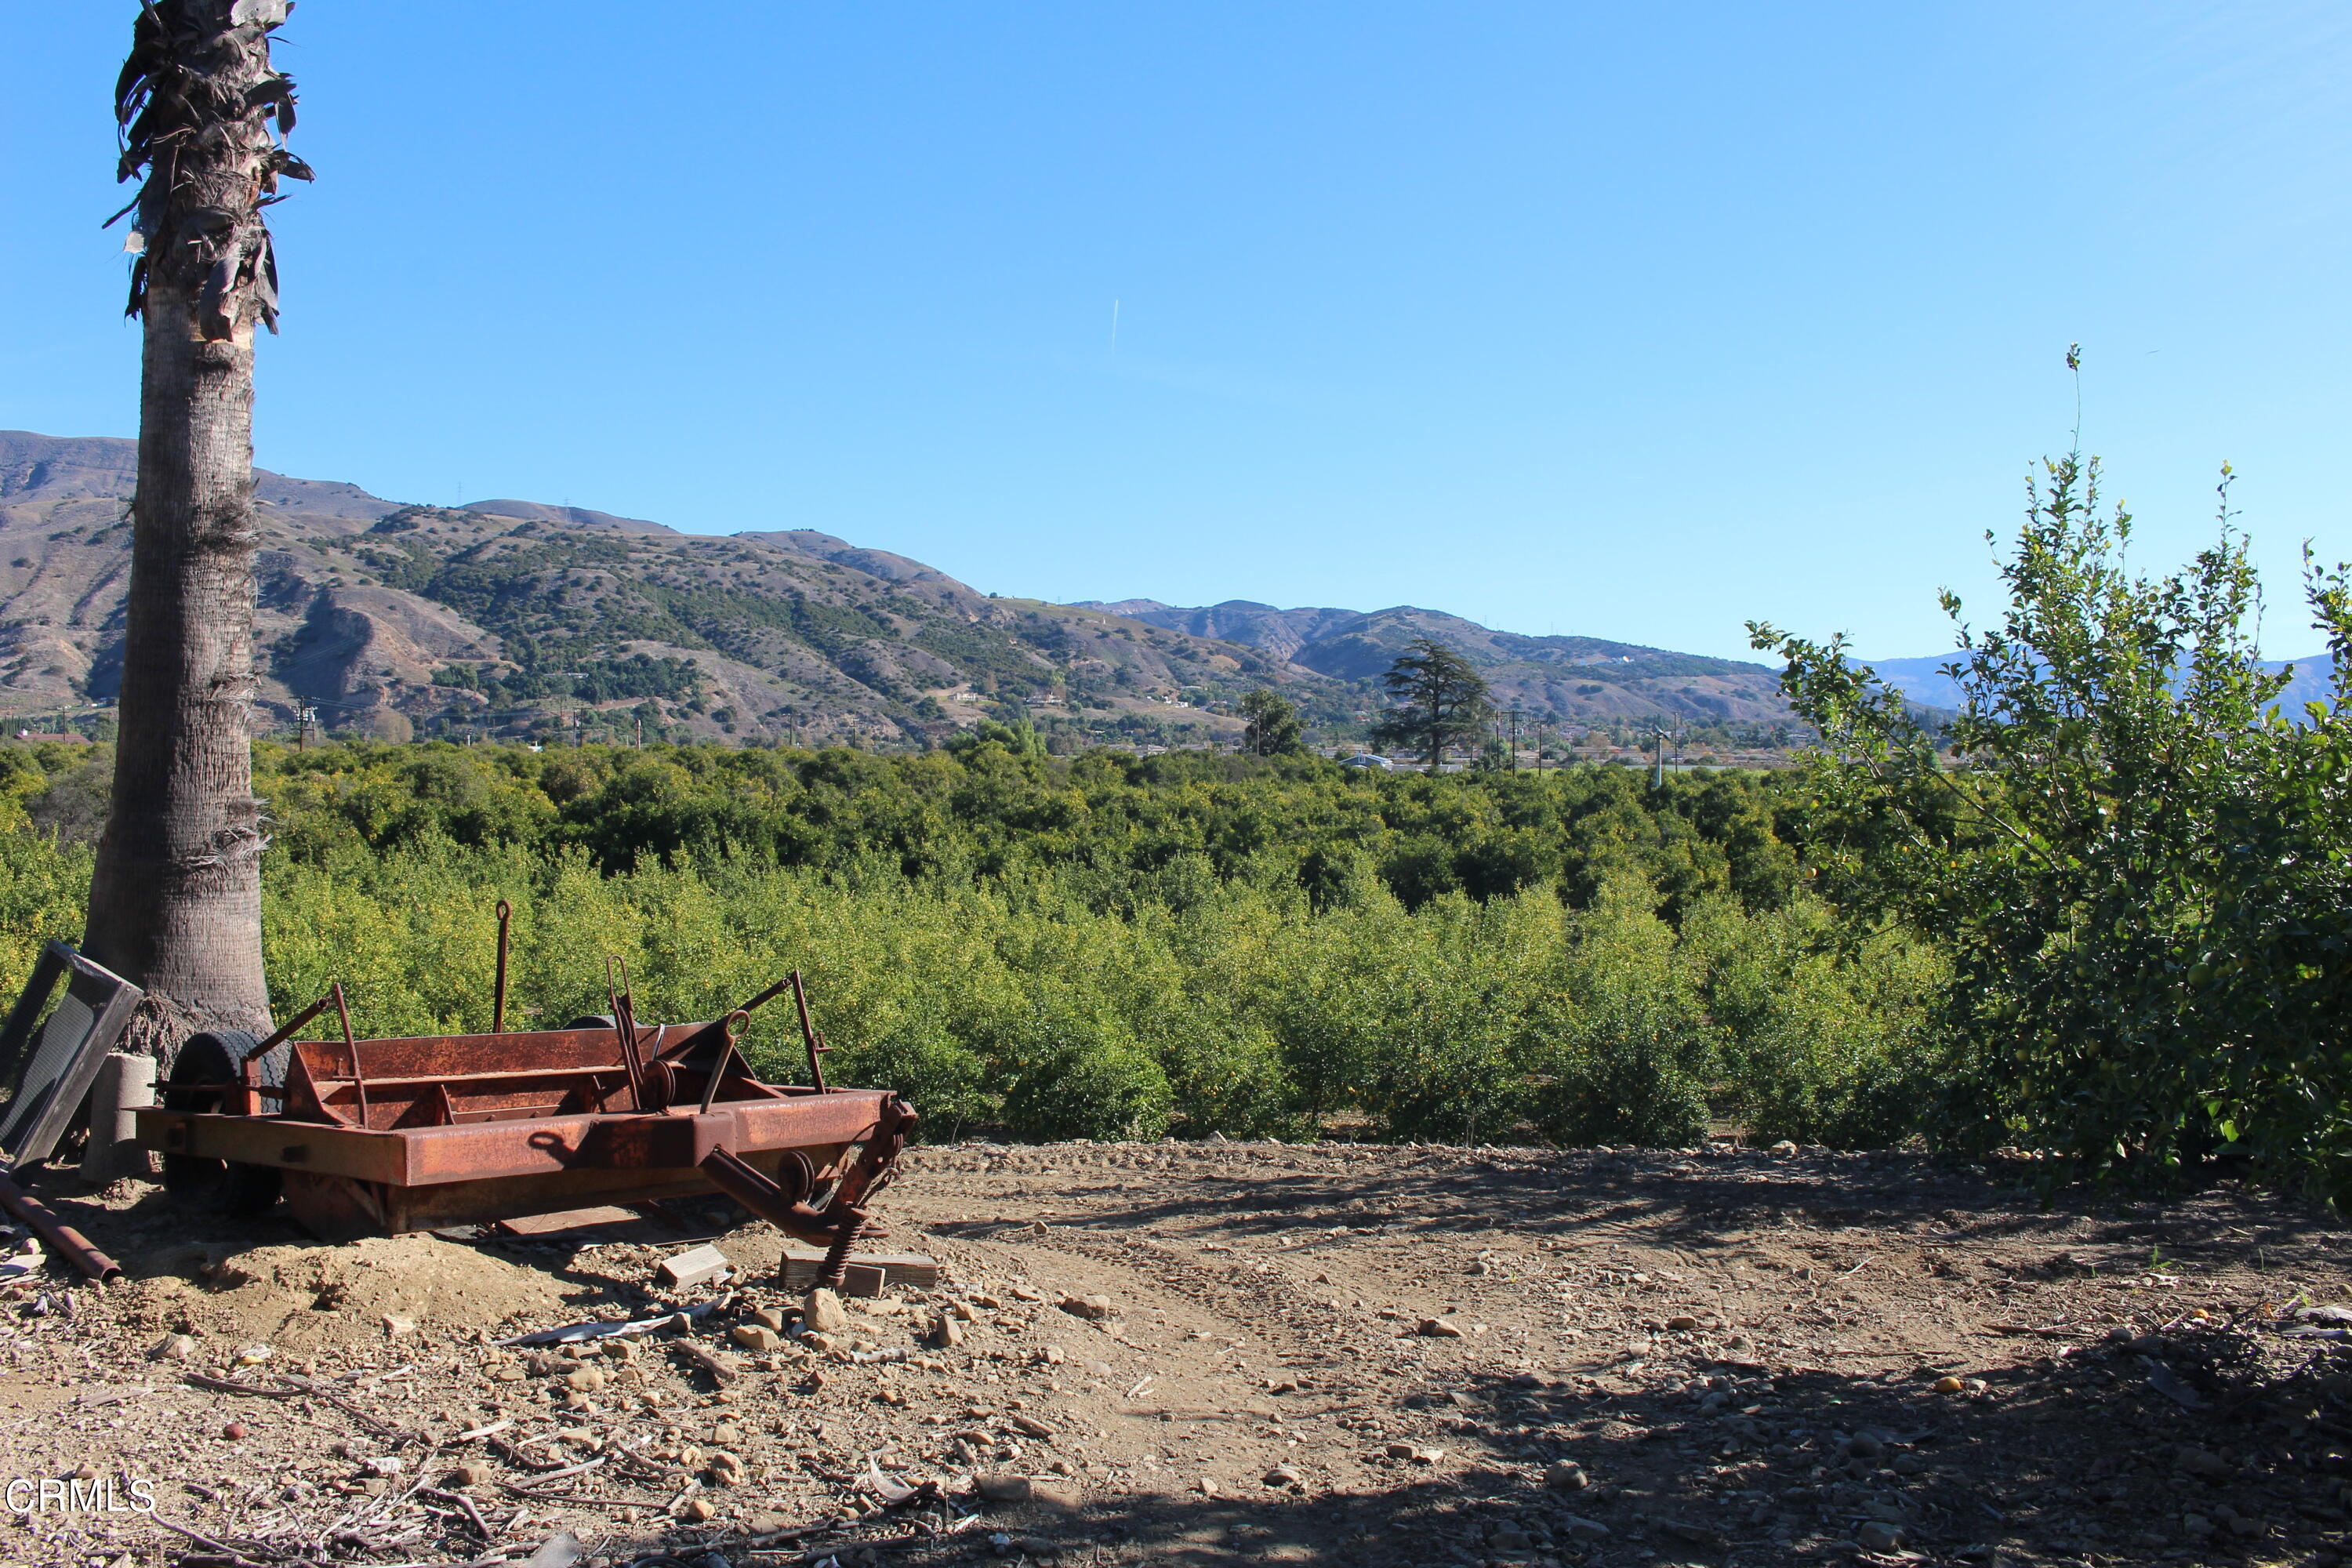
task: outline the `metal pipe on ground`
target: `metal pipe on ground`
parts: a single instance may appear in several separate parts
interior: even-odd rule
[[[89,1279],[102,1282],[121,1277],[121,1266],[72,1226],[66,1225],[55,1212],[18,1186],[12,1177],[0,1173],[0,1206],[19,1218]]]

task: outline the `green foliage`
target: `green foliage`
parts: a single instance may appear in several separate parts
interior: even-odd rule
[[[2260,604],[2254,574],[2224,502],[2220,540],[2179,574],[2150,579],[2127,570],[2128,516],[2099,509],[2096,468],[2071,457],[2048,465],[2004,573],[2010,600],[1997,629],[1963,636],[1954,667],[1966,705],[1938,742],[1910,722],[1900,698],[1847,658],[1841,638],[1819,645],[1757,626],[1754,637],[1789,660],[1785,683],[1801,714],[1825,737],[1801,824],[1827,888],[1862,928],[1895,917],[1947,949],[1955,970],[1943,1005],[1956,1049],[1942,1073],[1938,1133],[1961,1146],[2021,1142],[2063,1152],[2074,1173],[2150,1180],[2224,1154],[2343,1201],[2352,1196],[2352,1057],[2343,1044],[2352,940],[2347,781],[2352,778],[2352,595],[2344,568],[2310,575],[2310,607],[2336,656],[2335,696],[2291,723],[2273,706],[2283,678],[2263,671],[2248,626]]]
[[[1584,938],[1561,976],[1558,1029],[1544,1041],[1548,1082],[1539,1099],[1536,1120],[1548,1134],[1561,1142],[1683,1144],[1696,1140],[1707,1122],[1706,1084],[1714,1061],[1715,1033],[1699,1004],[1698,988],[1680,940],[1654,911],[1653,891],[1627,879],[1612,882],[1585,920]]]
[[[635,654],[625,657],[588,659],[576,670],[552,672],[532,662],[505,674],[485,674],[480,667],[463,664],[446,665],[434,673],[435,685],[482,691],[495,707],[553,697],[572,697],[593,704],[633,698],[688,699],[699,694],[706,680],[694,660]],[[520,646],[527,658],[538,650],[527,642]]]
[[[984,717],[971,730],[961,731],[949,739],[944,748],[951,754],[964,755],[992,745],[1010,757],[1043,758],[1048,752],[1039,733],[1025,720],[1008,722]]]
[[[1860,934],[1842,926],[1825,904],[1801,899],[1753,918],[1713,900],[1698,908],[1682,928],[1687,945],[1704,957],[1701,1000],[1723,1038],[1719,1108],[1761,1140],[1787,1139],[1846,1147],[1881,1147],[1897,1142],[1919,1128],[1922,1110],[1936,1102],[1945,1057],[1933,1023],[1950,974],[1942,954],[1892,931]]]
[[[1433,773],[1441,763],[1444,749],[1484,735],[1493,713],[1487,685],[1469,660],[1458,651],[1427,637],[1413,638],[1380,679],[1396,707],[1374,724],[1370,733],[1375,745],[1409,747],[1422,754]]]
[[[12,1000],[29,977],[42,943],[51,938],[76,942],[81,930],[95,849],[89,842],[63,842],[33,827],[26,815],[22,789],[42,776],[13,772],[0,777],[0,993]],[[0,748],[0,755],[21,752],[18,748]]]
[[[1246,721],[1243,749],[1262,756],[1301,752],[1303,726],[1297,706],[1272,688],[1257,686],[1244,695],[1237,707]]]
[[[625,957],[648,1018],[717,1017],[795,966],[808,977],[838,1082],[897,1087],[922,1109],[927,1138],[991,1128],[1017,1137],[1310,1136],[1322,1130],[1446,1141],[1689,1142],[1710,1114],[1765,1114],[1792,1137],[1842,1137],[1886,1071],[1883,1058],[1927,1032],[1922,994],[1885,979],[1915,955],[1895,936],[1850,954],[1772,827],[1780,803],[1769,780],[1722,773],[1651,791],[1621,770],[1366,778],[1313,758],[1219,753],[1048,757],[1026,727],[987,722],[949,750],[916,756],[676,748],[554,750],[362,743],[259,752],[257,776],[276,835],[265,874],[265,938],[275,1005],[289,1013],[342,980],[361,1029],[378,1036],[481,1029],[488,1022],[498,898],[515,908],[509,1020],[547,1026],[604,1009],[603,955]],[[89,856],[24,813],[88,763],[87,748],[0,747],[0,953],[20,979],[40,938],[76,932]],[[805,1075],[790,1009],[756,1014],[745,1047],[772,1079]]]
[[[1727,772],[1689,775],[1657,792],[1626,769],[1582,768],[1474,776],[1367,775],[1309,757],[1192,752],[1138,758],[1106,752],[1053,758],[1027,726],[986,720],[938,752],[918,755],[683,746],[559,748],[347,743],[312,749],[257,748],[257,787],[268,802],[275,846],[284,858],[327,866],[437,837],[464,846],[509,845],[544,854],[580,848],[605,873],[720,856],[844,874],[883,868],[917,880],[960,882],[1066,871],[1100,910],[1197,900],[1203,889],[1233,880],[1306,888],[1318,906],[1361,903],[1376,881],[1412,909],[1454,891],[1483,901],[1549,883],[1580,908],[1611,874],[1633,874],[1662,889],[1669,920],[1712,894],[1766,909],[1788,898],[1798,881],[1795,852],[1777,836],[1778,788],[1768,777]]]

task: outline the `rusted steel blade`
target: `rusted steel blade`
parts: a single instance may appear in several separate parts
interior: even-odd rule
[[[741,1027],[749,1022],[746,1014],[740,1011],[719,1022],[724,1043],[717,1061],[710,1070],[699,1109],[700,1113],[706,1115],[710,1112],[728,1067],[739,1058],[737,1042]]]
[[[806,989],[800,972],[794,969],[788,979],[795,996],[799,1021],[803,1037],[809,1068],[811,1087],[818,1093],[824,1093],[826,1089],[820,1059],[830,1048],[823,1044],[822,1036],[814,1029],[811,1021]]]
[[[606,962],[609,1003],[631,1092],[632,1109],[641,1110],[658,1109],[656,1098],[649,1092],[648,1077],[636,1036],[633,998],[629,986],[625,961],[616,955],[607,954]]]
[[[349,1058],[351,1080],[354,1084],[358,1106],[359,1125],[365,1127],[369,1122],[368,1089],[362,1064],[358,1044],[352,1028],[348,1007],[341,984],[338,980],[333,984],[331,995],[339,1015],[344,1045]]]

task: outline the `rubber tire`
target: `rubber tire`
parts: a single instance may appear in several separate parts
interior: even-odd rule
[[[611,1016],[583,1016],[573,1019],[564,1026],[569,1030],[593,1029],[613,1030],[617,1028],[616,1019]]]
[[[267,1213],[281,1195],[282,1173],[277,1167],[167,1152],[163,1157],[163,1184],[175,1203],[199,1213],[231,1217],[251,1217]],[[222,1030],[194,1034],[183,1044],[167,1074],[161,1100],[167,1110],[218,1113],[224,1105],[224,1090],[237,1080],[236,1064],[260,1041],[244,1031]],[[257,1062],[259,1081],[267,1087],[283,1085],[289,1051],[282,1045]]]

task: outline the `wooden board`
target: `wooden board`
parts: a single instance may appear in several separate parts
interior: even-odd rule
[[[940,1270],[936,1260],[926,1254],[853,1252],[847,1260],[849,1267],[879,1269],[883,1285],[926,1289],[937,1287]],[[824,1257],[823,1251],[793,1243],[786,1247],[784,1255],[784,1283],[788,1289],[805,1290],[813,1286]]]
[[[626,1206],[606,1205],[500,1220],[491,1228],[501,1236],[540,1240],[561,1240],[584,1245],[618,1243],[661,1244],[676,1240],[677,1230]]]

